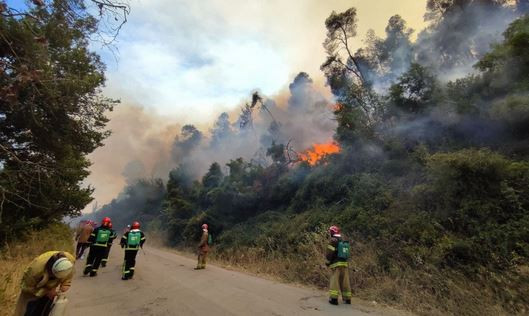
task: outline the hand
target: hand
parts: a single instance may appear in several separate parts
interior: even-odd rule
[[[50,290],[46,295],[50,300],[54,300],[54,299],[57,295],[57,293],[56,288],[54,288]]]

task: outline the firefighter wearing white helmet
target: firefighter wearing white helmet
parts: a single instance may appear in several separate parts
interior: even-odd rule
[[[346,304],[351,304],[351,300],[352,296],[348,268],[348,261],[350,257],[350,246],[348,241],[344,240],[338,227],[333,225],[329,228],[330,240],[328,245],[326,254],[327,264],[331,269],[331,273],[329,289],[329,303],[333,305],[338,305],[338,298],[341,291],[343,302]]]
[[[21,290],[16,307],[15,316],[28,315],[48,315],[51,309],[53,301],[59,291],[62,293],[67,291],[70,287],[74,272],[73,266],[75,262],[74,256],[68,252],[52,251],[48,251],[35,258],[28,266],[25,271],[21,281]]]

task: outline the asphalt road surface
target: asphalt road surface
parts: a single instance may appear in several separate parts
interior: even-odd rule
[[[196,261],[166,250],[146,247],[145,254],[140,252],[137,257],[136,274],[133,280],[122,281],[120,276],[123,252],[119,245],[114,245],[107,268],[101,268],[97,277],[82,277],[82,269],[86,260],[76,262],[76,275],[72,287],[67,294],[69,302],[66,315],[72,316],[139,315],[143,316],[174,315],[206,315],[210,316],[233,315],[331,315],[336,316],[345,315],[349,316],[380,315],[407,315],[403,312],[371,306],[369,303],[353,300],[353,305],[331,306],[327,301],[327,293],[318,290],[285,284],[234,271],[228,270],[210,265],[204,270],[193,271]]]

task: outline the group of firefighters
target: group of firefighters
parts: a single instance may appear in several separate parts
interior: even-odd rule
[[[67,252],[49,251],[35,258],[26,269],[21,284],[21,291],[14,316],[31,315],[48,315],[58,294],[67,291],[70,287],[74,272],[73,268],[75,261],[83,258],[85,250],[89,247],[89,252],[84,270],[82,275],[93,277],[97,276],[98,268],[106,266],[112,243],[117,238],[117,234],[112,228],[112,223],[110,217],[105,217],[102,221],[100,227],[95,227],[94,221],[87,221],[79,227],[76,237],[77,241],[76,258]],[[351,304],[352,297],[348,269],[348,261],[350,257],[350,246],[348,241],[343,238],[337,226],[331,226],[328,230],[330,239],[326,251],[327,266],[331,269],[329,289],[329,303],[337,306],[340,293],[344,304]],[[135,221],[125,229],[119,245],[125,250],[122,272],[122,280],[128,280],[133,278],[135,269],[136,255],[145,242],[145,235],[140,229],[140,223]],[[198,262],[195,270],[205,269],[209,246],[212,242],[207,223],[203,224],[201,237],[198,247]]]

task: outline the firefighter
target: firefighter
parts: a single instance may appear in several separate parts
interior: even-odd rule
[[[66,292],[70,287],[74,272],[73,266],[75,262],[74,256],[68,252],[52,251],[48,251],[35,258],[27,267],[22,278],[21,285],[21,290],[16,307],[15,316],[30,315],[48,315],[51,309],[54,298],[57,296],[57,291]]]
[[[92,233],[89,238],[90,246],[89,254],[87,259],[85,268],[83,272],[84,276],[90,274],[90,277],[95,277],[102,260],[105,255],[110,239],[114,232],[108,227],[111,223],[111,219],[109,217],[105,217],[102,221],[101,226],[97,227]]]
[[[109,228],[111,231],[112,232],[110,238],[104,255],[102,260],[101,261],[101,267],[106,267],[108,260],[109,255],[113,242],[117,237],[117,233],[112,229],[113,226],[111,222],[109,224]]]
[[[341,291],[343,302],[346,304],[351,304],[351,300],[352,296],[349,277],[348,266],[348,260],[350,257],[350,247],[349,242],[343,239],[340,233],[340,229],[336,226],[329,227],[330,241],[328,245],[326,254],[327,264],[331,269],[331,273],[329,289],[329,303],[333,305],[338,305],[338,298]]]
[[[86,249],[90,245],[88,241],[89,238],[94,229],[92,225],[91,221],[84,221],[80,226],[77,232],[76,237],[77,242],[76,253],[76,259],[78,259],[82,258]]]
[[[209,249],[209,240],[208,225],[204,223],[201,227],[202,229],[202,234],[198,247],[198,261],[197,266],[194,270],[205,269],[207,256]]]
[[[135,270],[136,256],[138,251],[140,247],[143,248],[143,245],[146,239],[144,233],[140,229],[140,224],[138,221],[134,221],[131,226],[131,229],[122,236],[120,244],[122,248],[125,248],[125,252],[122,275],[122,280],[132,279],[134,275]]]

